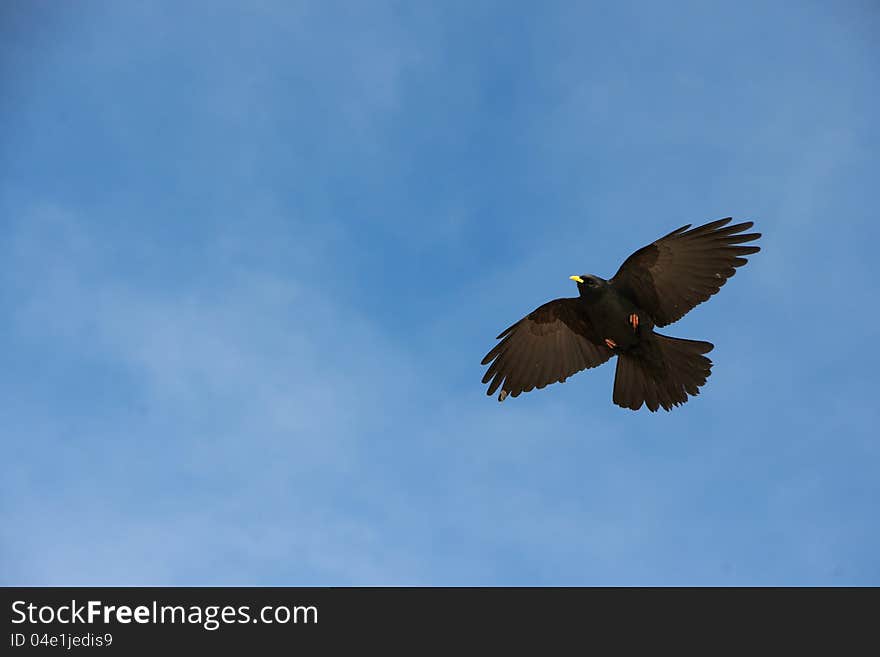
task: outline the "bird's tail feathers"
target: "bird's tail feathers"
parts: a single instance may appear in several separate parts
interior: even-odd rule
[[[644,343],[642,351],[619,354],[616,371],[613,395],[614,404],[637,411],[644,403],[652,413],[660,407],[667,411],[687,401],[689,395],[695,396],[710,375],[712,361],[704,355],[713,349],[712,343],[670,337],[654,333],[655,339]]]

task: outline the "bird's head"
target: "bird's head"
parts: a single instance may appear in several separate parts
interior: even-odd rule
[[[576,275],[570,277],[570,279],[576,282],[581,297],[594,296],[604,289],[607,283],[604,279],[590,274]]]

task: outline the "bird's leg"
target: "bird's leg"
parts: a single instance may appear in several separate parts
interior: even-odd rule
[[[638,327],[639,323],[639,318],[637,314],[634,313],[629,316],[629,322],[632,326],[634,331],[636,331]]]
[[[612,349],[616,348],[617,346],[616,342],[609,338],[606,338],[604,341],[607,346]]]

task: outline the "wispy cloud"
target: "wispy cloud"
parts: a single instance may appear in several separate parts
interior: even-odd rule
[[[54,207],[33,213],[17,235],[10,276],[20,283],[14,317],[19,330],[42,356],[45,374],[73,382],[52,363],[68,351],[79,354],[81,369],[116,369],[123,383],[109,398],[92,402],[82,436],[66,436],[62,418],[68,402],[60,397],[43,433],[17,435],[9,468],[19,472],[15,497],[33,500],[41,519],[66,527],[58,547],[77,544],[98,525],[114,528],[93,539],[99,549],[118,550],[151,534],[151,549],[166,550],[161,534],[180,535],[168,545],[209,536],[204,527],[216,521],[238,551],[253,539],[252,519],[263,518],[256,534],[288,535],[274,544],[291,544],[299,569],[360,580],[355,560],[324,568],[310,562],[331,563],[333,552],[319,537],[330,535],[369,550],[369,529],[345,514],[335,517],[322,508],[361,465],[362,438],[380,421],[383,381],[405,386],[410,375],[405,362],[366,320],[301,286],[261,271],[214,272],[220,278],[207,287],[181,286],[160,291],[140,288],[105,269],[109,247],[68,214]],[[70,582],[83,570],[45,554],[52,576]],[[133,576],[137,582],[176,567],[167,563]],[[36,454],[60,454],[66,461],[48,466]],[[55,495],[39,495],[54,475]],[[27,534],[39,543],[44,534],[32,528]],[[383,578],[379,566],[373,566],[372,577]],[[120,574],[107,569],[104,582]],[[235,573],[216,575],[231,582]],[[78,558],[74,549],[66,560]]]

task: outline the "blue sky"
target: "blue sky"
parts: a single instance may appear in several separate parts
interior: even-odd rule
[[[877,439],[877,215],[880,13],[875,3],[434,2],[67,3],[15,0],[3,4],[0,26],[0,318],[0,585],[735,585],[880,584],[880,444]],[[713,373],[701,395],[670,413],[632,413],[611,404],[613,364],[501,404],[486,396],[479,362],[501,330],[548,299],[577,294],[569,274],[590,272],[609,277],[628,253],[679,226],[729,216],[756,221],[763,249],[716,296],[664,332],[715,343]]]

